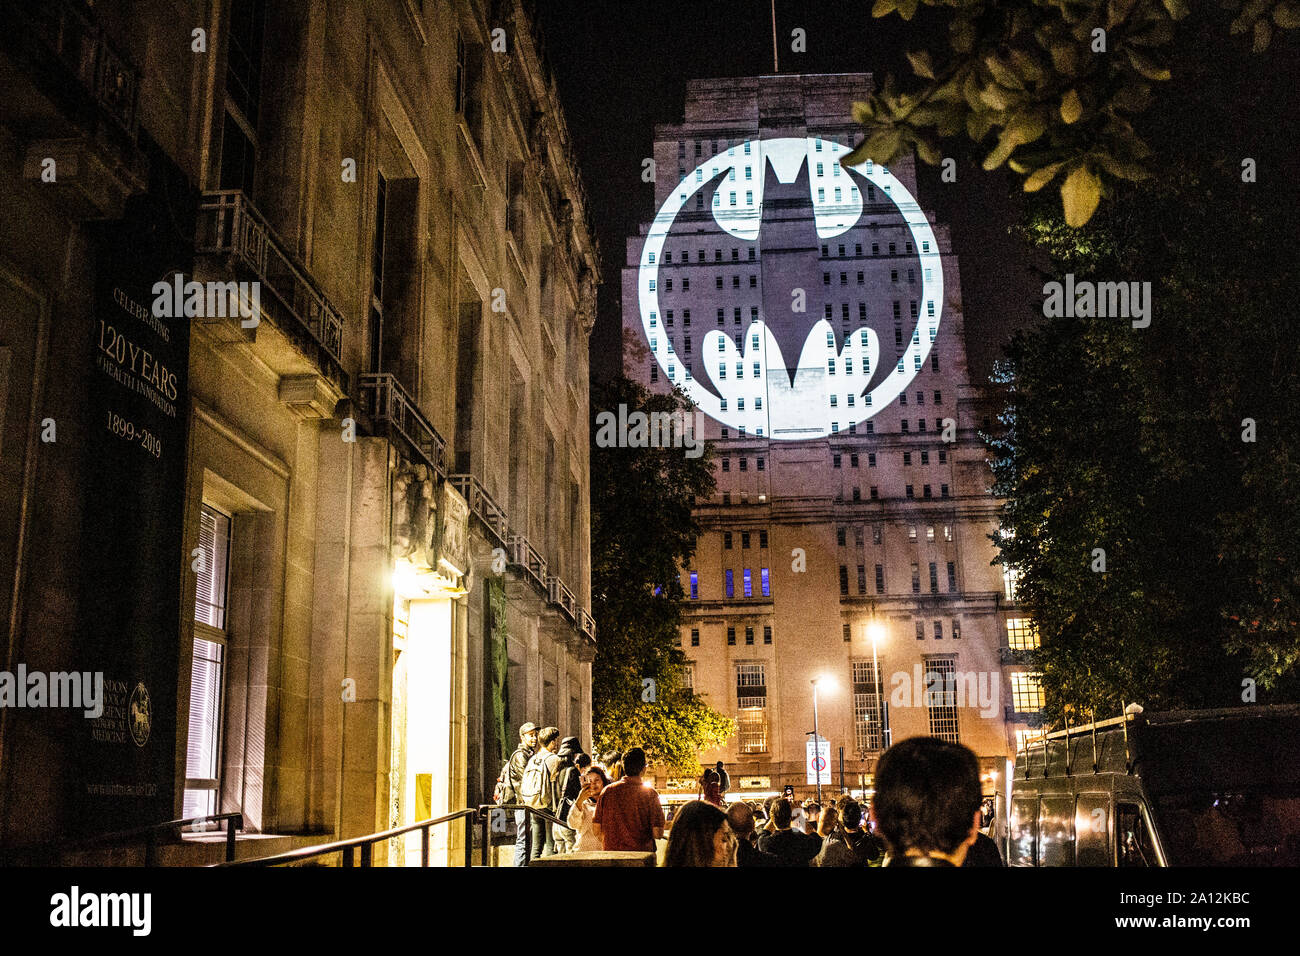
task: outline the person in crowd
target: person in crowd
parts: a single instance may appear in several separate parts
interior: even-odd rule
[[[880,838],[862,828],[863,818],[862,807],[857,801],[849,798],[841,801],[839,832],[844,842],[855,856],[857,866],[880,866],[884,856],[884,845]]]
[[[963,867],[1000,867],[1005,865],[996,842],[986,834],[978,832],[975,841],[970,848],[962,864]]]
[[[719,787],[724,799],[726,794],[731,788],[729,775],[726,770],[722,761],[720,760],[715,763],[715,769],[719,777]]]
[[[763,833],[768,833],[775,832],[776,827],[773,818],[772,810],[775,803],[781,797],[773,796],[767,798],[764,802],[765,811],[762,832],[758,835],[761,837]]]
[[[759,850],[757,846],[757,834],[755,828],[755,810],[747,803],[739,801],[730,805],[726,810],[727,819],[737,839],[737,849],[736,866],[744,868],[778,866],[781,862],[772,855]]]
[[[791,827],[797,832],[803,834],[808,832],[808,815],[802,800],[791,800],[792,811],[791,820]]]
[[[962,866],[979,833],[981,793],[978,759],[968,747],[930,737],[913,737],[893,745],[881,756],[876,769],[873,814],[888,851],[887,866]]]
[[[621,758],[624,774],[621,780],[610,784],[601,794],[593,818],[592,832],[602,840],[603,849],[611,850],[655,852],[655,840],[662,838],[665,826],[665,819],[659,795],[653,788],[644,785],[641,777],[646,765],[646,755],[640,747],[633,747]]]
[[[604,769],[597,765],[590,765],[582,776],[582,787],[567,815],[566,823],[577,835],[575,851],[602,850],[601,840],[592,832],[592,823],[598,799],[609,781]]]
[[[772,814],[774,830],[761,836],[758,843],[759,849],[778,858],[780,866],[807,866],[820,850],[822,841],[814,835],[800,833],[791,828],[793,809],[789,800],[782,798],[773,803]]]
[[[552,775],[554,815],[560,820],[565,820],[581,788],[581,773],[576,758],[586,756],[577,737],[564,737],[557,753],[556,768]],[[572,828],[552,824],[556,853],[572,852],[576,844],[577,834]]]
[[[526,722],[519,728],[519,743],[508,761],[508,771],[515,803],[522,802],[519,798],[525,768],[529,760],[536,751],[538,742],[538,727],[530,722]],[[516,840],[514,859],[514,866],[521,867],[526,865],[528,858],[526,846],[528,830],[528,814],[523,810],[515,810]]]
[[[621,779],[624,774],[623,765],[623,754],[617,750],[608,752],[601,760],[611,780],[616,782]]]
[[[856,857],[847,844],[839,824],[839,816],[837,808],[832,804],[824,809],[819,819],[818,833],[822,840],[821,849],[813,861],[813,865],[820,867],[849,867],[859,865]]]
[[[678,813],[669,837],[663,863],[664,867],[736,867],[737,841],[725,813],[715,805],[696,799],[685,804]]]
[[[554,813],[554,771],[559,761],[557,754],[560,734],[558,728],[548,726],[541,730],[538,737],[539,745],[537,752],[530,757],[525,769],[523,782],[520,791],[521,803],[550,814]],[[536,814],[528,814],[532,832],[531,860],[555,853],[551,822]]]
[[[701,800],[725,811],[725,805],[723,801],[719,774],[713,769],[707,769],[701,777]]]

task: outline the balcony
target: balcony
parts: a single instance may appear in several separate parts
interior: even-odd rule
[[[448,480],[460,495],[465,498],[471,512],[484,526],[493,542],[503,548],[507,547],[510,535],[506,513],[487,492],[480,481],[475,476],[468,474],[457,474],[449,476]]]
[[[548,576],[546,580],[549,602],[560,609],[569,622],[576,625],[577,621],[577,608],[576,601],[572,592],[559,576]]]
[[[525,536],[515,533],[510,539],[508,549],[509,563],[523,569],[525,575],[541,592],[549,597],[548,577],[546,561]]]
[[[412,457],[428,466],[439,477],[446,477],[445,465],[446,443],[417,407],[414,401],[391,373],[365,373],[359,378],[360,407],[371,417],[377,431]]]
[[[138,142],[138,97],[140,73],[100,27],[90,4],[73,0],[29,0],[0,4],[0,71],[5,77],[5,125],[16,132],[24,159],[24,179],[41,182],[45,160],[54,159],[58,174],[51,193],[67,204],[68,214],[77,219],[116,219],[122,217],[126,198],[146,190],[149,161]]]
[[[319,372],[342,392],[347,392],[347,376],[343,369],[341,352],[344,322],[341,312],[332,304],[302,264],[287,249],[252,202],[239,189],[205,192],[200,204],[196,250],[201,255],[222,257],[231,270],[247,273],[260,283],[262,312],[302,355],[314,363]]]

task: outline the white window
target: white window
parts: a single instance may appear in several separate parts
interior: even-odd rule
[[[225,624],[228,594],[231,517],[204,503],[200,515],[199,548],[203,558],[202,569],[197,575],[194,617],[193,657],[187,745],[186,776],[182,816],[186,818],[216,814],[218,803],[223,688],[226,644]]]

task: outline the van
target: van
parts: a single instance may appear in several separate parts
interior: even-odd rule
[[[1008,866],[1164,867],[1169,866],[1294,866],[1300,863],[1300,706],[1247,706],[1231,709],[1148,713],[1132,704],[1124,716],[1050,733],[1018,752],[1007,793],[1000,795],[994,834]]]

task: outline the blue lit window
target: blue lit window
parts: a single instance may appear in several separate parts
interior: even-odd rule
[[[760,572],[761,584],[761,592],[763,596],[770,596],[770,581],[768,568],[762,568]],[[765,643],[770,643],[770,629],[765,627]]]
[[[692,600],[698,600],[699,596],[698,585],[698,572],[690,572],[690,596]]]
[[[734,572],[730,569],[725,570],[725,596],[729,598],[734,597]]]
[[[752,573],[750,569],[744,569],[743,574],[743,597],[752,597]]]

